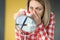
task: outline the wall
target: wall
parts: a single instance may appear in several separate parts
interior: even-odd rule
[[[6,0],[5,3],[5,40],[15,40],[15,26],[14,13],[16,12],[21,8],[25,8],[26,4],[26,0]]]
[[[4,16],[5,10],[4,12],[5,7],[5,3],[4,5],[5,1],[6,0],[0,0],[0,40],[4,40]]]

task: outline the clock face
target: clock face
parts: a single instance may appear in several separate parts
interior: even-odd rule
[[[36,28],[36,24],[34,20],[28,16],[20,16],[16,19],[16,23],[17,27],[24,31],[29,32],[33,32]]]

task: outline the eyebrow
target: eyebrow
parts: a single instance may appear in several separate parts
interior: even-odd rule
[[[43,8],[39,6],[35,8],[41,8],[39,9]],[[33,8],[31,5],[30,8]]]

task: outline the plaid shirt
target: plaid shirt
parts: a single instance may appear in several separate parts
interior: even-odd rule
[[[47,27],[42,23],[38,25],[38,26],[34,32],[29,32],[31,33],[25,32],[21,30],[16,26],[15,30],[16,36],[16,40],[54,40],[54,28],[55,20],[55,16],[51,11],[50,17],[50,21]],[[24,12],[26,16],[26,12],[24,10]],[[19,13],[19,12],[18,11],[18,13]]]

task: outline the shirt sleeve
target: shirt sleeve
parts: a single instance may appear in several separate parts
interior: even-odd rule
[[[16,40],[20,40],[21,39],[20,35],[20,31],[18,27],[15,27],[15,34]]]
[[[51,12],[50,17],[50,21],[46,29],[47,33],[48,36],[50,40],[54,40],[54,34],[55,22],[55,16],[53,12]]]

